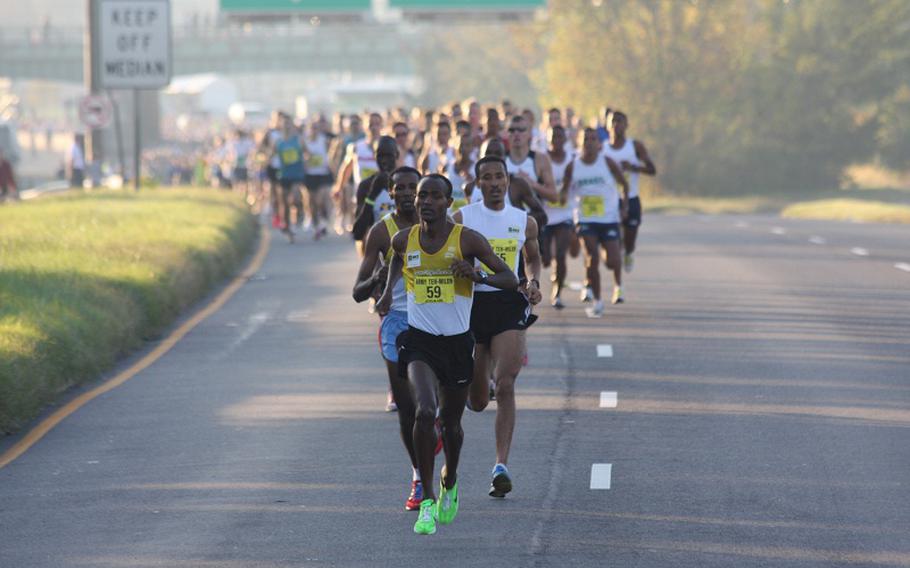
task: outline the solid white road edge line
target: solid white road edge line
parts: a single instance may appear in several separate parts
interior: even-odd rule
[[[850,249],[851,253],[858,256],[869,256],[869,252],[867,249],[859,247],[854,247]]]
[[[906,272],[910,272],[910,264],[906,263],[896,263],[894,266],[896,269],[901,270]]]
[[[613,357],[613,349],[611,345],[607,344],[598,344],[597,347],[597,357]]]

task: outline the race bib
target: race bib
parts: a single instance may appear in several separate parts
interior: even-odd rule
[[[605,216],[605,205],[603,196],[595,195],[581,196],[581,217],[601,217]]]
[[[552,209],[566,209],[568,206],[568,204],[562,204],[558,201],[553,201],[551,202],[547,202],[547,206]]]
[[[307,162],[307,166],[311,168],[316,168],[321,167],[324,163],[324,159],[322,155],[311,154]]]
[[[362,167],[360,171],[361,171],[361,180],[365,180],[372,175],[378,172],[377,168]]]
[[[416,275],[414,281],[414,286],[415,302],[418,304],[437,303],[444,303],[449,304],[454,303],[455,290],[454,285],[454,275],[450,273],[448,274],[420,275]]]
[[[488,239],[495,254],[503,260],[510,269],[516,266],[515,263],[518,251],[518,241],[515,239]],[[484,271],[492,274],[494,271],[481,262],[481,266]]]
[[[295,148],[286,148],[281,153],[281,157],[282,163],[287,164],[291,164],[295,163],[299,161],[299,151]]]

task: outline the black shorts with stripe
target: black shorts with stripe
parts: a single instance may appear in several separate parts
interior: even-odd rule
[[[525,295],[515,290],[506,290],[491,292],[474,292],[470,326],[477,344],[489,344],[494,336],[509,330],[525,330],[536,321],[537,316],[532,314],[530,305]]]

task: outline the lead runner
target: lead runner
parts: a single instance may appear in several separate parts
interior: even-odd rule
[[[494,252],[487,240],[478,233],[450,220],[446,213],[452,202],[452,183],[442,175],[432,174],[422,179],[418,187],[417,200],[420,223],[395,235],[392,242],[394,253],[385,291],[377,304],[379,313],[387,312],[391,303],[391,292],[399,278],[405,277],[409,329],[399,336],[399,373],[408,378],[415,401],[414,449],[425,493],[414,530],[417,534],[435,534],[437,519],[442,525],[451,523],[458,512],[457,469],[463,438],[461,421],[473,375],[474,340],[469,328],[474,284],[483,284],[504,290],[515,290],[519,284],[515,273]],[[438,504],[433,485],[437,398],[446,459],[441,474]],[[475,259],[492,269],[493,274],[475,271]]]

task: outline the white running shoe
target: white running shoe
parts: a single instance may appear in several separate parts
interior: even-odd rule
[[[580,297],[580,301],[584,303],[588,303],[594,301],[594,296],[592,287],[585,287],[582,291]]]
[[[565,305],[561,299],[561,298],[557,296],[556,298],[552,299],[551,304],[552,307],[558,310],[564,309]]]
[[[594,302],[594,305],[585,309],[586,317],[593,318],[599,318],[603,316],[604,312],[604,304],[602,300],[597,300],[599,301]]]
[[[633,271],[634,265],[634,258],[632,254],[626,254],[624,258],[624,266],[625,272],[630,273]]]

